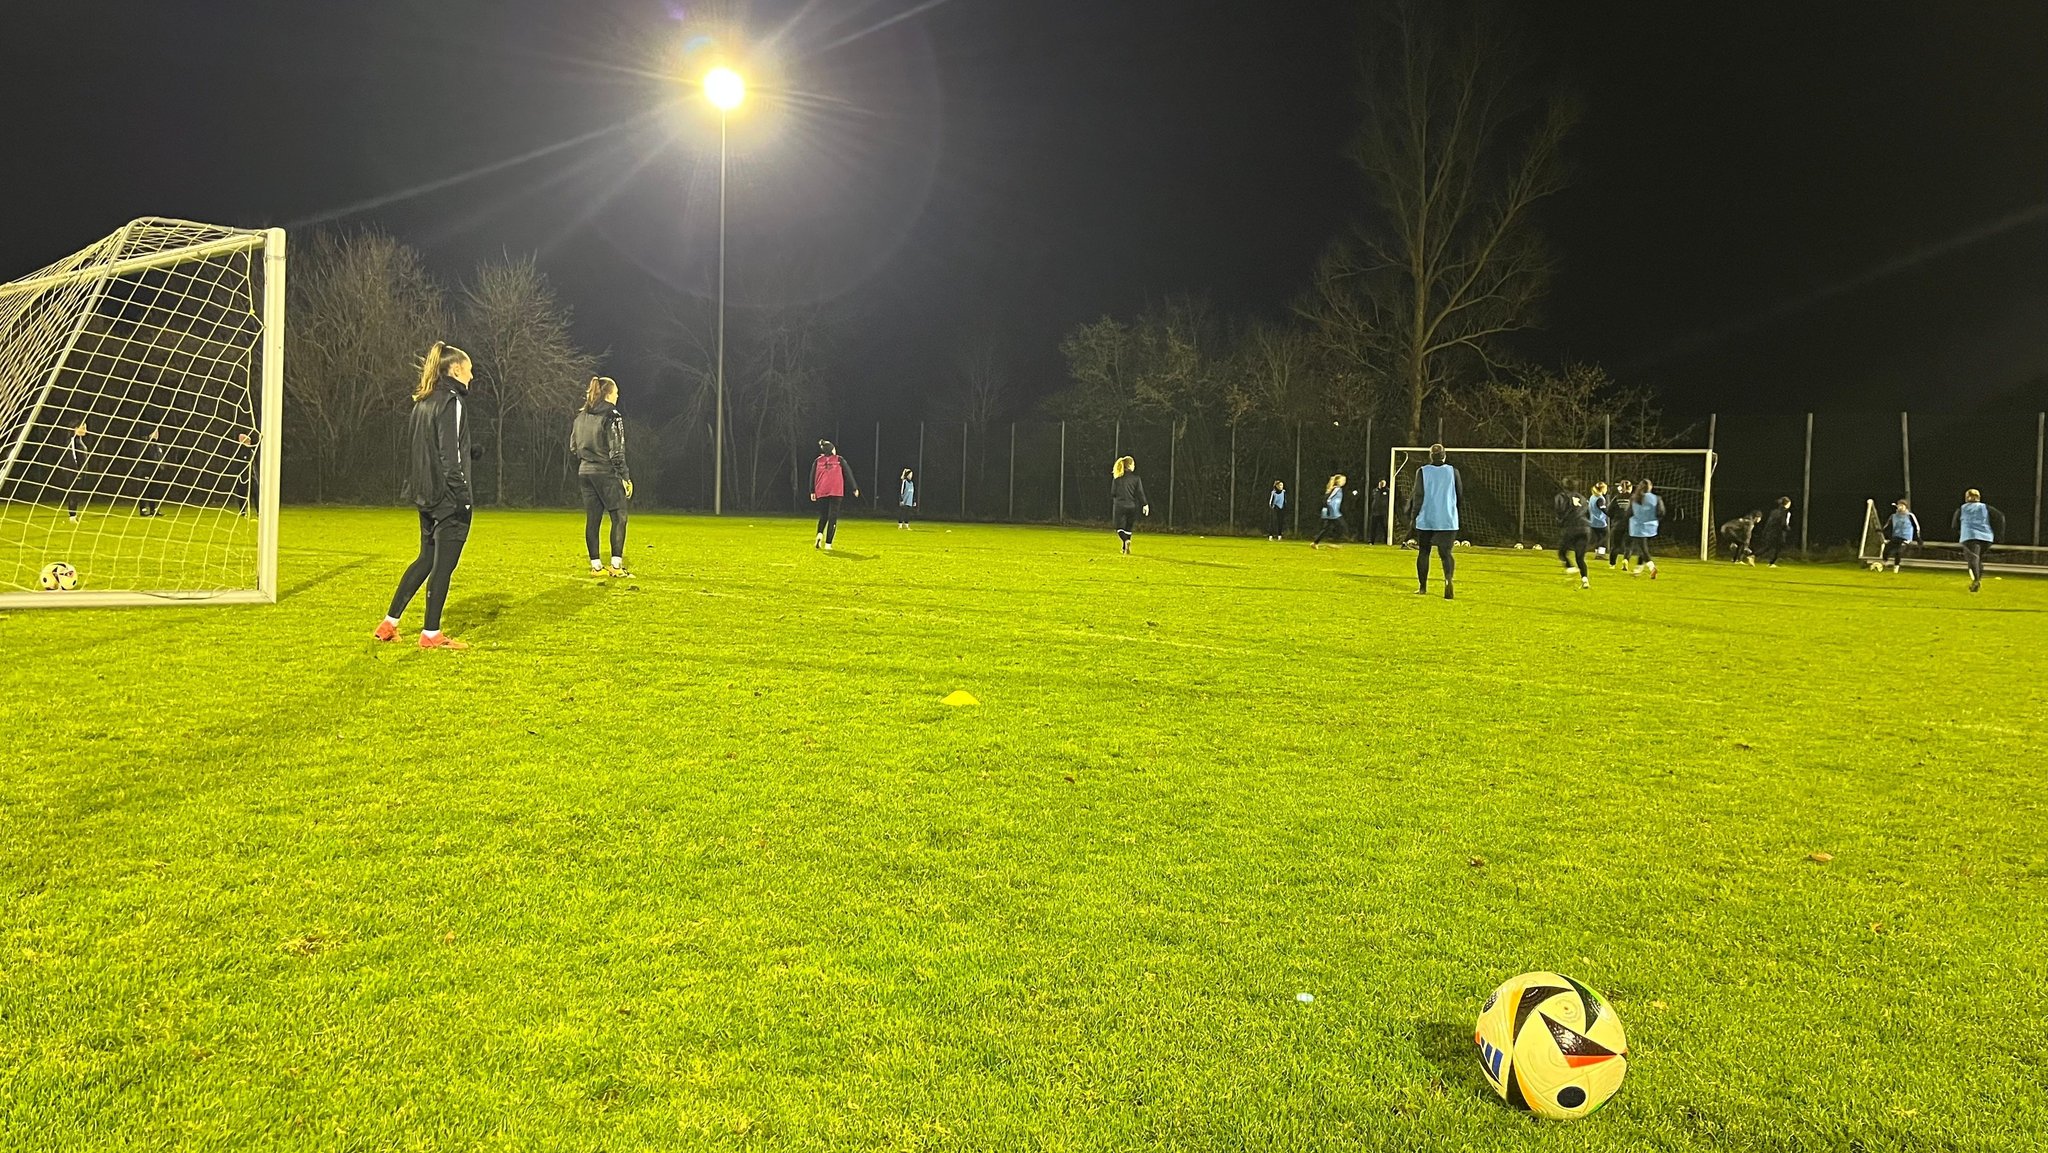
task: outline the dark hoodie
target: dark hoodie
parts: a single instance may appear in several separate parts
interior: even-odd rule
[[[1132,470],[1119,477],[1113,477],[1110,491],[1113,504],[1117,507],[1139,507],[1149,504],[1142,483],[1136,470]]]
[[[573,423],[569,447],[577,461],[579,476],[610,476],[622,481],[631,479],[626,460],[624,419],[612,402],[601,402],[593,409],[579,409]]]
[[[443,375],[431,393],[413,404],[410,423],[410,466],[406,495],[421,510],[439,519],[470,507],[474,501],[467,468],[470,458],[470,434],[463,403],[467,388],[450,376]]]

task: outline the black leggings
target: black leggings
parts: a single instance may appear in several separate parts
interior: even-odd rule
[[[899,502],[898,511],[898,521],[900,526],[908,526],[911,522],[914,506]]]
[[[1435,550],[1440,559],[1444,579],[1447,585],[1454,579],[1455,565],[1453,551],[1456,535],[1456,531],[1441,531],[1419,530],[1415,533],[1417,544],[1417,557],[1416,568],[1419,587],[1426,592],[1430,568],[1431,549]]]
[[[1284,535],[1285,512],[1284,508],[1271,508],[1269,515],[1269,530],[1267,535],[1271,537],[1279,537]]]
[[[420,552],[401,577],[387,615],[394,619],[400,618],[424,582],[427,588],[425,631],[438,632],[452,574],[459,563],[471,525],[471,510],[463,509],[439,518],[424,510],[419,513],[421,535]]]
[[[1114,505],[1113,511],[1115,531],[1127,547],[1134,534],[1135,525],[1139,511],[1139,505]]]
[[[621,481],[611,477],[581,477],[586,517],[585,539],[589,558],[593,561],[600,560],[600,530],[606,515],[610,517],[609,543],[612,557],[623,559],[629,514]]]
[[[1630,536],[1627,556],[1641,564],[1647,565],[1654,564],[1650,549],[1650,538],[1646,537]]]
[[[1320,519],[1318,530],[1311,543],[1319,544],[1328,536],[1333,536],[1338,543],[1342,543],[1345,539],[1344,522],[1338,518],[1324,517]]]
[[[1903,538],[1887,537],[1881,555],[1881,563],[1899,564],[1902,560],[1904,548],[1907,542]]]
[[[1785,541],[1783,537],[1771,537],[1767,536],[1758,552],[1767,564],[1777,564],[1784,549]]]
[[[1625,523],[1612,523],[1608,529],[1606,542],[1610,567],[1614,567],[1627,553],[1630,538],[1627,534]]]
[[[1582,577],[1587,576],[1586,556],[1593,538],[1591,530],[1583,530],[1565,534],[1561,537],[1557,552],[1558,557],[1567,565],[1576,567]]]
[[[819,514],[817,525],[817,532],[823,535],[824,543],[829,544],[833,543],[836,532],[839,505],[842,498],[837,496],[825,496],[818,498]]]
[[[1990,542],[1979,540],[1968,540],[1960,542],[1973,582],[1981,582],[1983,575],[1984,557]]]

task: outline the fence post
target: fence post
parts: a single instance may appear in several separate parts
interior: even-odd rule
[[[1297,441],[1295,457],[1294,478],[1293,530],[1297,537],[1300,535],[1301,458],[1302,446],[1302,424],[1297,420]]]
[[[1177,445],[1179,437],[1178,424],[1170,421],[1169,430],[1169,497],[1167,507],[1166,527],[1170,531],[1173,526],[1176,469],[1177,461]]]
[[[1802,497],[1802,514],[1800,520],[1801,551],[1803,555],[1810,555],[1811,481],[1811,474],[1814,428],[1814,414],[1809,412],[1806,418]]]
[[[1228,522],[1230,534],[1235,535],[1235,521],[1237,478],[1237,423],[1234,419],[1231,424],[1230,449],[1229,515]]]
[[[1905,500],[1912,501],[1910,450],[1909,414],[1903,410],[1900,415],[1902,466]]]
[[[925,477],[924,456],[925,434],[925,422],[921,420],[919,424],[919,430],[916,475],[922,481]]]
[[[1527,474],[1528,420],[1526,416],[1522,419],[1521,440],[1520,447],[1524,450],[1520,455],[1520,477],[1518,495],[1517,528],[1517,547],[1526,542]]]
[[[1365,438],[1365,451],[1363,462],[1365,474],[1362,491],[1364,495],[1361,505],[1361,529],[1360,540],[1364,543],[1372,543],[1370,539],[1371,534],[1370,521],[1372,515],[1373,469],[1374,416],[1368,415]]]
[[[1058,489],[1058,520],[1062,523],[1066,522],[1064,499],[1066,472],[1067,424],[1063,419],[1060,424],[1060,467]]]
[[[1013,421],[1010,428],[1009,474],[1008,493],[1008,520],[1015,522],[1015,474],[1016,452],[1016,425]]]
[[[2037,417],[2037,457],[2033,533],[2033,544],[2038,547],[2041,543],[2044,463],[2048,463],[2048,453],[2044,453],[2044,449],[2048,449],[2048,413],[2039,413]]]
[[[967,518],[968,505],[967,498],[968,456],[969,422],[963,421],[962,470],[962,476],[960,488],[960,516],[964,522]]]

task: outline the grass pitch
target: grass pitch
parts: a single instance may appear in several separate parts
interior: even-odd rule
[[[2041,1149],[2048,1141],[2048,834],[2042,832],[2048,583],[1998,580],[1972,598],[1958,576],[1669,563],[1656,583],[1599,568],[1581,593],[1542,554],[1463,553],[1458,602],[1411,596],[1412,553],[1151,535],[1125,560],[1107,532],[847,523],[831,556],[795,521],[642,517],[633,524],[632,582],[584,577],[578,516],[481,510],[447,617],[462,654],[403,648],[366,639],[414,542],[406,511],[288,511],[284,601],[278,608],[8,613],[0,627],[0,1148],[77,1149]],[[1481,999],[1512,973],[1561,968],[1609,994],[1629,1030],[1633,1068],[1614,1105],[1565,1128],[1532,1121],[1492,1099],[1470,1044]]]

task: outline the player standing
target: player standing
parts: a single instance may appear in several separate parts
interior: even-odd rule
[[[1113,466],[1110,490],[1115,530],[1120,540],[1122,553],[1129,556],[1137,515],[1149,516],[1149,503],[1133,457],[1125,456],[1118,459]]]
[[[840,501],[849,491],[855,499],[861,494],[851,474],[850,464],[838,454],[832,442],[821,439],[818,443],[820,454],[814,461],[810,498],[820,506],[814,547],[832,551],[836,531]]]
[[[1889,564],[1896,575],[1902,570],[1903,551],[1907,545],[1920,542],[1923,538],[1920,523],[1910,509],[1909,502],[1903,498],[1895,502],[1893,511],[1887,520],[1885,532],[1885,541],[1879,564],[1880,571],[1885,564]]]
[[[1789,542],[1793,503],[1789,496],[1781,496],[1773,507],[1765,515],[1761,525],[1762,547],[1760,551],[1764,554],[1769,567],[1776,567],[1780,556]]]
[[[1368,497],[1364,512],[1365,532],[1362,543],[1377,544],[1385,541],[1388,535],[1387,519],[1390,514],[1388,481],[1383,479],[1376,482]]]
[[[1283,538],[1284,521],[1288,500],[1283,481],[1275,480],[1269,498],[1269,525],[1268,540],[1280,542]]]
[[[1628,529],[1631,558],[1637,566],[1631,570],[1631,575],[1638,575],[1647,569],[1652,580],[1656,579],[1657,567],[1651,553],[1650,542],[1657,537],[1660,523],[1665,511],[1664,501],[1654,491],[1653,483],[1645,477],[1635,489],[1631,505]]]
[[[1630,481],[1622,480],[1617,483],[1614,493],[1607,505],[1609,524],[1607,536],[1607,557],[1610,568],[1625,560],[1629,549],[1629,525],[1633,509],[1633,489]]]
[[[913,470],[905,467],[900,474],[898,513],[899,529],[908,530],[911,526],[911,516],[917,506],[917,488]]]
[[[1333,535],[1338,546],[1345,540],[1342,506],[1345,494],[1344,488],[1348,478],[1342,473],[1331,475],[1328,480],[1317,533],[1312,540],[1312,547],[1319,549],[1326,536]]]
[[[1432,548],[1439,554],[1444,577],[1444,600],[1454,599],[1455,563],[1453,553],[1459,522],[1459,509],[1462,502],[1462,475],[1448,462],[1445,447],[1439,443],[1429,447],[1430,463],[1420,468],[1411,495],[1408,511],[1415,528],[1418,554],[1416,564],[1418,583],[1417,595],[1426,595]]]
[[[631,577],[623,562],[633,485],[626,458],[625,420],[616,407],[620,388],[610,377],[593,377],[587,388],[585,401],[573,419],[569,448],[577,463],[586,516],[585,537],[591,574],[598,575],[606,571],[600,557],[600,527],[609,516],[610,575],[615,578]]]
[[[1963,504],[1956,512],[1953,524],[1965,554],[1971,576],[1970,592],[1978,592],[1981,586],[1985,553],[2005,530],[2005,519],[2003,513],[1983,502],[1980,492],[1974,488],[1966,491]]]
[[[253,486],[256,464],[257,449],[250,432],[245,431],[238,434],[237,441],[231,450],[232,458],[238,466],[234,482],[234,492],[239,505],[239,516],[247,517],[253,493]]]
[[[166,487],[163,476],[167,460],[167,451],[160,438],[160,428],[152,426],[140,452],[142,492],[137,502],[136,516],[148,518],[161,516],[160,504]]]
[[[1559,533],[1557,553],[1568,574],[1578,576],[1582,590],[1590,587],[1587,559],[1588,550],[1593,546],[1594,535],[1590,522],[1590,505],[1588,499],[1576,492],[1577,482],[1569,479],[1554,499]]]
[[[411,396],[408,493],[419,513],[420,553],[402,575],[387,614],[372,636],[386,642],[397,639],[400,618],[423,584],[427,588],[425,626],[418,643],[422,649],[466,649],[469,645],[443,635],[440,621],[452,574],[459,561],[470,531],[473,499],[469,474],[470,440],[463,401],[474,372],[469,356],[458,348],[436,341],[423,361],[420,379]]]
[[[69,521],[78,523],[81,507],[79,489],[91,460],[92,448],[92,434],[87,421],[82,418],[73,429],[66,442],[57,472],[58,486],[64,490],[64,505]]]

